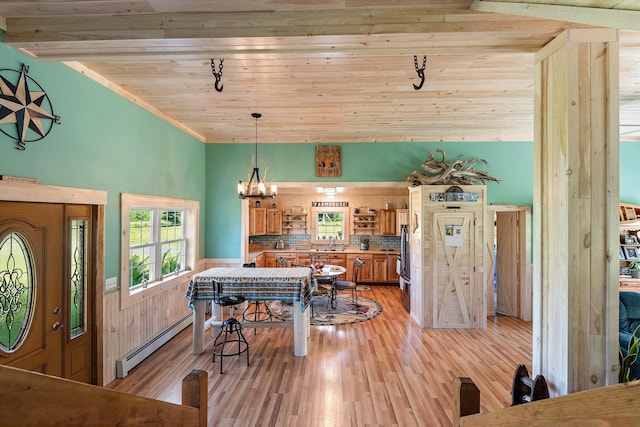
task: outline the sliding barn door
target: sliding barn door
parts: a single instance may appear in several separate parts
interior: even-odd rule
[[[475,216],[473,212],[432,212],[433,238],[432,257],[433,311],[433,328],[474,328],[475,314],[474,305],[476,288],[475,277],[475,227],[474,222]]]

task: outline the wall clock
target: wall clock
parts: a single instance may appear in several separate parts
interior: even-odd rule
[[[60,117],[54,114],[51,102],[44,90],[35,80],[28,76],[29,67],[22,63],[21,71],[0,68],[0,132],[15,140],[17,150],[25,150],[27,142],[39,141],[48,135],[54,124],[60,124]]]

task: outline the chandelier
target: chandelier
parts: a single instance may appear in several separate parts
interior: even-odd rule
[[[252,113],[251,115],[255,120],[256,133],[255,152],[255,164],[249,180],[247,184],[243,184],[243,182],[239,180],[237,187],[237,191],[239,198],[243,199],[248,198],[274,198],[277,194],[277,189],[276,185],[270,185],[270,194],[266,194],[266,184],[262,181],[258,166],[258,120],[262,115],[259,113]]]

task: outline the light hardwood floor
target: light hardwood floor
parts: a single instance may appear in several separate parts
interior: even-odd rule
[[[182,378],[193,369],[207,370],[209,377],[209,426],[452,426],[452,388],[454,376],[467,376],[472,378],[481,392],[481,413],[509,406],[511,382],[517,364],[524,363],[531,371],[532,332],[531,323],[505,317],[489,318],[487,330],[435,330],[421,329],[401,306],[398,287],[373,286],[371,291],[361,292],[381,303],[383,311],[379,317],[363,323],[341,326],[312,326],[307,357],[298,358],[293,355],[292,330],[283,328],[259,329],[256,336],[251,329],[246,334],[249,341],[251,366],[246,366],[245,356],[225,358],[224,374],[219,374],[219,360],[213,365],[210,352],[212,341],[211,334],[207,333],[208,346],[202,355],[191,355],[191,326],[131,371],[125,379],[115,381],[108,386],[117,390],[180,404]]]

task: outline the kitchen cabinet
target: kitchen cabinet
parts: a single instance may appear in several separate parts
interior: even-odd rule
[[[396,209],[384,209],[380,210],[379,217],[380,231],[380,235],[396,235]]]
[[[306,234],[308,227],[308,220],[307,213],[297,212],[285,211],[282,216],[282,231],[291,234]]]
[[[265,235],[267,231],[266,224],[266,208],[249,208],[249,235]]]
[[[311,257],[309,253],[308,252],[306,253],[297,253],[296,264],[301,265],[311,265]]]
[[[329,253],[327,257],[328,264],[346,267],[347,265],[346,255],[342,253]],[[346,279],[346,275],[342,275],[337,277],[337,279],[341,280],[345,280]]]
[[[355,259],[359,257],[362,261],[366,262],[360,268],[358,275],[358,283],[373,283],[373,254],[347,254],[346,260],[347,276],[347,280],[353,281],[353,275],[352,275]]]
[[[272,208],[267,208],[266,211],[266,230],[265,234],[272,235],[278,235],[282,234],[282,212],[280,209]]]
[[[291,267],[295,264],[297,264],[297,254],[294,252],[271,252],[267,254],[266,263],[265,267],[270,268],[278,268],[283,267],[278,260],[284,260],[284,267]]]
[[[373,257],[373,282],[378,283],[386,283],[388,279],[388,256],[384,254],[374,254]]]
[[[399,284],[399,276],[397,272],[397,265],[398,255],[394,254],[395,255],[387,255],[388,259],[387,282],[390,283]]]
[[[396,209],[396,235],[400,235],[401,231],[402,225],[409,225],[409,209]]]

